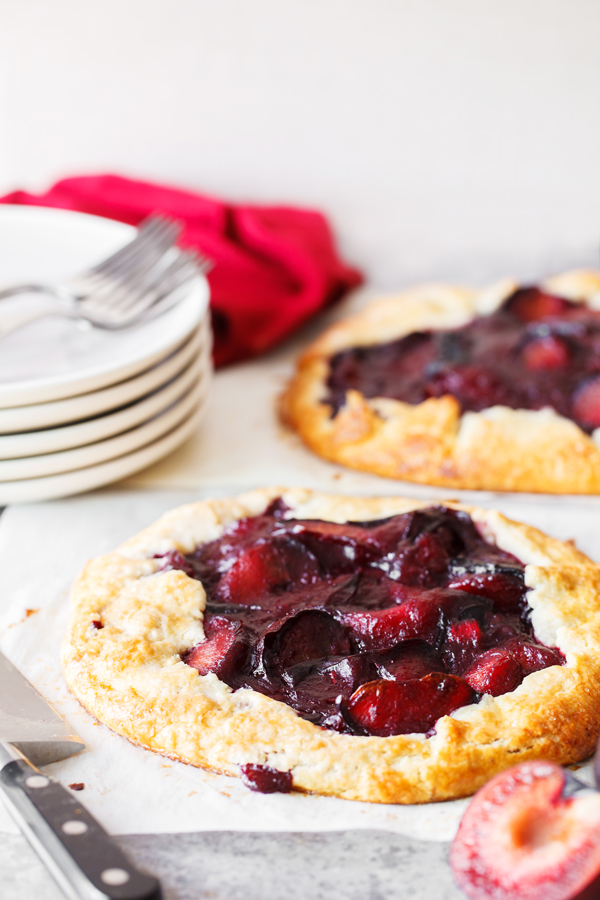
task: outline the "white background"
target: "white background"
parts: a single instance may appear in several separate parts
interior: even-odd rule
[[[600,229],[600,4],[595,0],[104,0],[0,0],[0,189],[40,188],[63,175],[111,170],[196,188],[234,200],[290,202],[320,207],[331,217],[345,255],[364,268],[374,284],[390,289],[424,277],[485,280],[509,273],[531,277],[572,264],[597,264]]]

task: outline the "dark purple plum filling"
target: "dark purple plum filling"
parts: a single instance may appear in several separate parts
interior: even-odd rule
[[[284,702],[314,724],[346,733],[383,736],[432,730],[438,718],[487,694],[495,696],[515,689],[527,674],[564,661],[559,651],[540,645],[532,630],[521,561],[483,539],[468,514],[441,507],[423,509],[377,521],[341,523],[286,518],[287,507],[278,499],[261,515],[233,522],[218,540],[202,545],[186,557],[175,551],[163,557],[165,569],[177,568],[201,580],[206,590],[205,641],[189,650],[183,659],[203,676],[213,672],[234,689],[250,688]]]
[[[535,287],[515,291],[494,314],[478,318],[456,330],[418,332],[389,343],[348,349],[331,357],[326,401],[336,414],[344,404],[347,391],[354,388],[368,398],[384,397],[416,405],[430,398],[451,394],[458,400],[462,411],[479,411],[494,405],[502,405],[517,409],[537,410],[547,407],[574,421],[588,434],[600,425],[600,313],[585,305],[544,293]]]

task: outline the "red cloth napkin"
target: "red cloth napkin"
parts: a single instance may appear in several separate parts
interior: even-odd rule
[[[287,207],[232,205],[199,194],[110,175],[69,178],[58,182],[46,194],[34,195],[19,191],[0,198],[0,202],[64,208],[102,216],[136,225],[151,212],[159,211],[185,222],[185,228],[179,244],[199,249],[215,263],[209,275],[215,339],[215,363],[222,365],[256,355],[275,345],[316,312],[362,281],[361,273],[339,259],[327,220],[318,212]]]

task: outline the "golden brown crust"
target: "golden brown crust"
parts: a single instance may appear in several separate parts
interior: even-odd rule
[[[189,553],[198,543],[216,538],[228,522],[263,511],[271,500],[282,494],[292,517],[321,518],[339,522],[379,518],[427,505],[402,498],[357,498],[323,495],[304,490],[262,489],[231,499],[201,502],[174,510],[113,553],[90,562],[74,586],[70,622],[63,649],[63,664],[67,683],[83,705],[108,726],[138,744],[188,763],[233,775],[246,763],[261,763],[292,772],[296,789],[367,801],[391,803],[413,803],[456,798],[473,792],[493,775],[520,760],[544,757],[563,764],[579,761],[591,753],[600,730],[600,570],[574,548],[492,511],[447,504],[468,511],[485,535],[526,563],[535,633],[547,644],[559,646],[568,663],[528,675],[517,690],[496,698],[489,697],[438,721],[434,737],[417,734],[382,738],[343,735],[320,728],[299,717],[289,706],[250,690],[233,691],[213,675],[202,676],[182,662],[179,654],[203,639],[202,622],[205,594],[201,584],[179,571],[160,572],[153,554],[175,549]],[[103,628],[92,625],[101,618]]]
[[[333,419],[330,408],[324,401],[330,357],[342,349],[394,340],[417,330],[460,327],[477,315],[491,313],[518,285],[507,280],[479,292],[439,285],[426,285],[399,295],[378,300],[357,315],[337,323],[317,339],[301,357],[296,373],[281,401],[282,416],[312,450],[331,461],[387,477],[454,488],[584,494],[600,493],[600,429],[589,437],[575,423],[547,409],[539,411],[516,410],[499,406],[461,416],[458,402],[451,396],[430,399],[417,406],[385,398],[367,399],[357,391],[348,391],[346,403]],[[579,271],[562,274],[544,283],[544,287],[570,299],[600,308],[600,272]]]

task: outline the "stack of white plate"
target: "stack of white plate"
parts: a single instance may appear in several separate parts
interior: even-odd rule
[[[192,434],[203,417],[211,375],[211,348],[207,280],[199,275],[180,302],[160,317],[119,332],[102,331],[59,317],[45,318],[0,340],[0,505],[47,499],[82,492],[126,477],[167,455]],[[135,229],[109,220],[76,213],[30,207],[0,206],[0,286],[23,282],[57,282],[90,266],[132,239]],[[15,301],[0,301],[0,321],[4,305]]]

